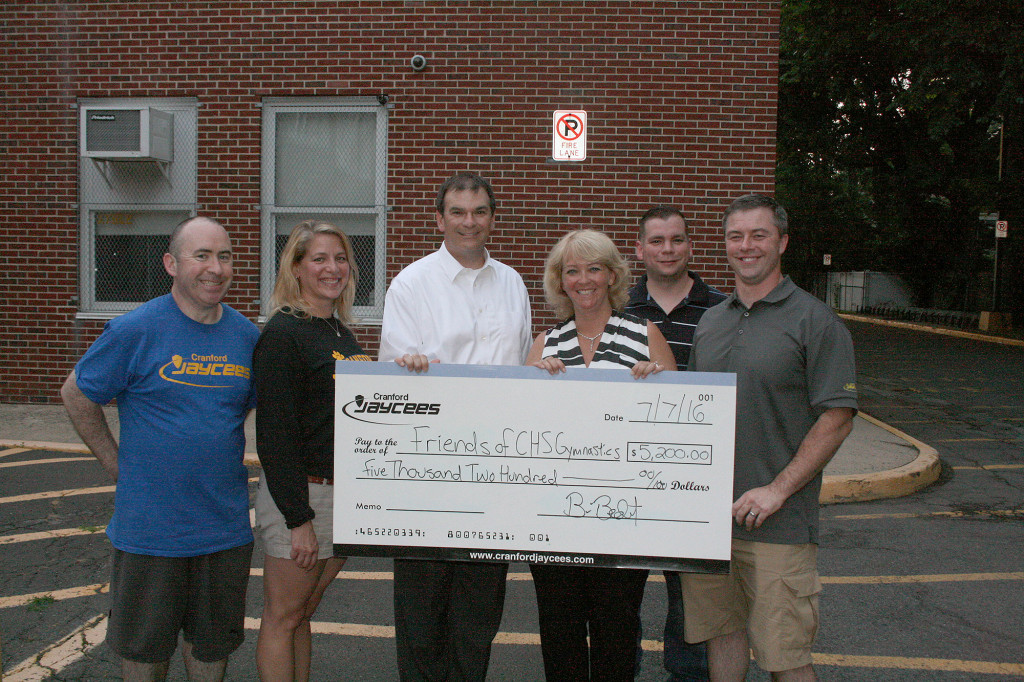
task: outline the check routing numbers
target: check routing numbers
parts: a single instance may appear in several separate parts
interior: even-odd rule
[[[735,414],[735,375],[664,372],[644,380],[634,380],[627,371],[571,369],[555,378],[536,368],[432,365],[428,373],[415,375],[390,363],[336,363],[335,487],[334,542],[349,554],[428,556],[487,560],[461,551],[471,549],[612,556],[728,560]]]

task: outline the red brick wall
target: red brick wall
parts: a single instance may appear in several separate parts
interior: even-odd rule
[[[394,106],[389,120],[389,275],[437,246],[432,201],[439,182],[456,170],[473,169],[492,180],[500,205],[491,253],[520,270],[533,296],[538,329],[552,320],[544,305],[540,285],[543,257],[565,230],[584,226],[607,230],[625,249],[631,249],[638,215],[653,203],[681,204],[693,227],[695,267],[718,286],[728,282],[717,222],[724,206],[739,193],[774,189],[778,1],[494,1],[222,2],[46,2],[2,4],[6,87],[0,106],[0,401],[55,401],[60,382],[101,328],[102,322],[77,320],[77,97],[197,97],[199,102],[198,200],[203,210],[229,227],[238,255],[230,303],[255,320],[259,269],[260,106],[265,96],[339,96],[388,94]],[[560,108],[588,111],[588,157],[583,163],[551,164],[551,114]],[[375,349],[379,328],[368,325],[357,330],[368,348]],[[414,72],[408,61],[417,52],[429,58],[427,70]]]

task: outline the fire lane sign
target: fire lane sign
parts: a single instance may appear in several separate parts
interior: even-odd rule
[[[585,111],[576,111],[560,110],[553,113],[552,159],[560,161],[583,161],[586,157],[586,135],[587,115]]]

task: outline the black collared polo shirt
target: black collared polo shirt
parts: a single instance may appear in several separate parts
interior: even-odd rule
[[[726,294],[708,286],[697,274],[690,271],[689,275],[693,278],[693,284],[689,293],[672,311],[666,313],[648,293],[646,273],[629,291],[629,297],[625,311],[654,323],[667,340],[675,358],[677,370],[684,371],[687,367],[694,332],[697,324],[706,310],[726,299]]]

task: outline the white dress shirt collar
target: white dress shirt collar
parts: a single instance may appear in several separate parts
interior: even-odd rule
[[[483,267],[476,269],[468,268],[459,263],[455,258],[448,250],[443,241],[438,250],[439,263],[441,268],[448,280],[454,282],[457,276],[464,271],[477,272],[493,267],[491,258],[489,252],[485,251],[485,261]]]

